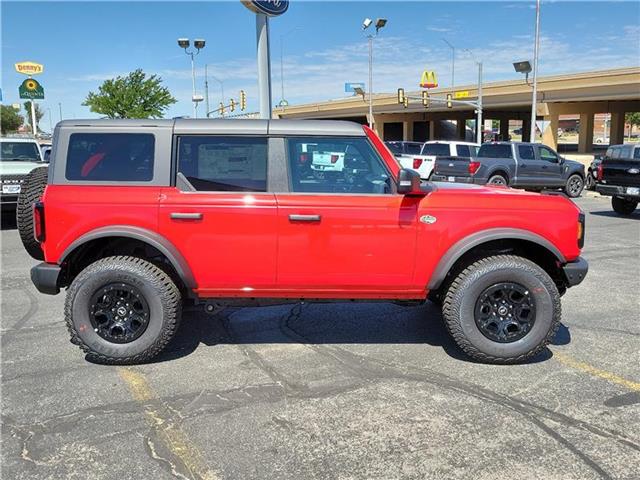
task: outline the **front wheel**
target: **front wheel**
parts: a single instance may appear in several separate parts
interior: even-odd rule
[[[88,266],[75,278],[67,292],[65,307],[65,316],[72,343],[79,345],[90,360],[100,363],[115,364],[130,364],[148,361],[161,352],[175,334],[181,315],[181,293],[167,273],[156,266],[140,258],[124,256],[102,258]]]
[[[482,362],[504,364],[522,362],[535,356],[552,340],[560,324],[561,314],[560,296],[555,284],[544,270],[529,260],[517,256],[500,255],[479,260],[468,267],[453,280],[446,294],[443,304],[443,316],[447,329],[459,347],[472,358]]]
[[[612,199],[612,207],[615,212],[622,215],[631,215],[635,210],[638,204],[638,201],[630,200],[621,197],[617,197],[613,196]]]
[[[574,174],[569,177],[565,186],[565,193],[571,198],[576,198],[580,196],[584,187],[584,181],[582,177],[578,174]]]
[[[590,190],[594,190],[595,188],[596,182],[592,172],[590,171],[589,171],[586,178],[585,183],[585,189]]]

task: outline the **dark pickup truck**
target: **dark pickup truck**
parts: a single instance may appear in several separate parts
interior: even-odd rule
[[[585,179],[584,167],[581,163],[563,158],[550,148],[544,145],[535,143],[492,142],[483,144],[479,150],[477,158],[451,157],[442,157],[436,160],[432,181],[438,181],[483,184],[505,185],[535,190],[550,189],[562,189],[571,198],[579,197],[584,187]]]
[[[617,214],[631,215],[637,207],[640,200],[640,145],[633,145],[627,144],[610,146],[598,167],[596,190],[602,195],[612,196],[612,208]]]

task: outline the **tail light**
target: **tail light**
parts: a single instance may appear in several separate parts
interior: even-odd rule
[[[37,242],[41,243],[45,241],[45,229],[44,204],[41,202],[37,202],[34,204],[33,211],[34,237]]]
[[[480,167],[480,162],[476,161],[470,161],[468,165],[468,170],[469,174],[473,175],[477,172]]]
[[[417,169],[422,165],[423,161],[422,159],[418,158],[414,158],[413,161],[413,169]]]
[[[577,231],[578,246],[581,250],[584,246],[585,236],[585,214],[581,212],[579,215],[578,222],[578,233]]]
[[[338,161],[339,157],[339,155],[331,155],[331,163],[334,164]]]
[[[600,163],[597,168],[597,179],[598,181],[602,181],[603,179],[603,165],[604,164]]]

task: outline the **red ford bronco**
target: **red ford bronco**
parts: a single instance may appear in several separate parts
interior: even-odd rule
[[[516,363],[538,354],[553,337],[560,323],[560,295],[583,280],[588,264],[579,256],[584,240],[584,214],[564,196],[532,193],[500,187],[422,182],[415,170],[401,169],[391,153],[371,130],[356,123],[327,121],[178,119],[174,120],[119,120],[63,121],[56,126],[50,170],[33,176],[24,193],[37,200],[33,208],[34,240],[24,241],[29,253],[45,261],[32,269],[31,278],[40,292],[54,295],[67,288],[65,315],[71,338],[92,360],[110,363],[145,362],[161,352],[177,330],[183,302],[196,302],[210,312],[221,306],[252,306],[303,301],[392,301],[412,305],[429,299],[442,305],[445,325],[460,348],[479,362]]]

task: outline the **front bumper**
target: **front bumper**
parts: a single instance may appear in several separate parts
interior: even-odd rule
[[[628,193],[628,188],[639,188],[637,187],[631,187],[596,183],[596,191],[602,195],[611,196],[616,196],[628,198],[640,199],[640,194],[632,194]]]
[[[43,262],[31,268],[31,280],[39,292],[50,295],[55,295],[59,293],[60,289],[58,285],[58,281],[62,267],[56,264],[45,263]]]
[[[572,287],[577,285],[581,283],[584,279],[588,271],[588,263],[583,257],[578,257],[575,261],[565,264],[562,268],[564,273],[567,280],[567,286]]]

